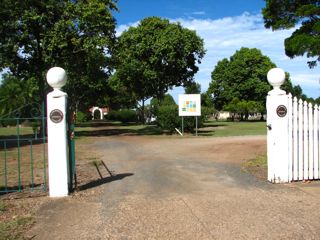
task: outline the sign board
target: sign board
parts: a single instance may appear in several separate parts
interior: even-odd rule
[[[63,115],[62,111],[58,109],[55,109],[51,111],[50,114],[50,120],[55,123],[60,123],[63,119]]]
[[[287,108],[283,105],[279,105],[276,110],[278,116],[281,117],[285,117],[287,113]]]
[[[200,94],[180,94],[179,97],[179,116],[201,116],[201,99]]]

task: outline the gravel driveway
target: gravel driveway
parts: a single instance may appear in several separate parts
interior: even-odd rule
[[[103,155],[103,160],[115,176],[110,178],[98,187],[89,189],[93,194],[88,198],[74,197],[52,200],[41,209],[37,216],[37,223],[27,235],[35,239],[320,239],[320,186],[317,181],[309,184],[297,183],[284,185],[275,185],[259,180],[242,170],[241,166],[246,161],[266,153],[266,136],[244,137],[210,138],[149,137],[141,136],[113,136],[111,137],[101,137],[90,145],[91,150]]]

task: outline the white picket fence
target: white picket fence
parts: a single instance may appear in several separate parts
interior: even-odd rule
[[[299,100],[295,97],[292,99],[291,93],[288,95],[288,129],[289,133],[288,144],[289,181],[308,180],[319,179],[319,163],[320,159],[319,146],[320,143],[319,138],[319,128],[320,124],[319,107],[318,105],[313,105],[305,101]]]
[[[319,106],[308,103],[286,94],[287,93],[279,88],[285,82],[285,72],[279,68],[274,68],[269,71],[267,76],[269,83],[273,86],[272,90],[268,92],[266,107],[267,107],[267,142],[268,176],[268,181],[275,183],[286,183],[295,181],[319,179],[320,151],[320,142],[319,138],[320,118]]]

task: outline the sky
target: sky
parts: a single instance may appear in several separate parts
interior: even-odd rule
[[[264,0],[118,0],[118,4],[119,12],[114,14],[117,21],[117,34],[119,34],[130,26],[137,26],[138,22],[146,17],[155,16],[166,18],[173,22],[180,22],[182,26],[194,30],[204,41],[206,54],[199,66],[199,70],[195,77],[195,81],[201,84],[202,93],[206,91],[211,80],[211,73],[218,62],[224,58],[228,58],[242,47],[257,48],[261,50],[263,55],[268,56],[277,66],[290,73],[291,79],[294,85],[300,85],[304,93],[309,97],[316,98],[320,96],[320,66],[309,70],[307,63],[308,59],[305,57],[299,57],[292,59],[288,58],[285,54],[284,47],[284,39],[290,36],[295,29],[274,31],[264,28],[263,20],[261,10],[265,5]],[[178,95],[184,93],[183,88],[179,87],[170,91],[170,93],[176,100]]]

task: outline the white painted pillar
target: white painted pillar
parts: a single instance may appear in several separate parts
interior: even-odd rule
[[[67,95],[66,93],[60,90],[66,83],[67,78],[65,70],[59,67],[53,67],[47,73],[47,81],[50,86],[53,87],[53,91],[47,95],[47,116],[48,138],[48,158],[49,180],[49,197],[63,197],[68,196],[68,165],[67,142],[67,126],[66,117]]]
[[[288,97],[284,91],[279,88],[284,83],[285,79],[285,74],[283,70],[279,68],[272,68],[268,73],[268,79],[269,83],[273,86],[273,90],[268,93],[267,100],[267,123],[268,129],[267,140],[268,144],[267,148],[268,160],[268,181],[275,183],[284,183],[289,182],[289,168],[288,137]]]

